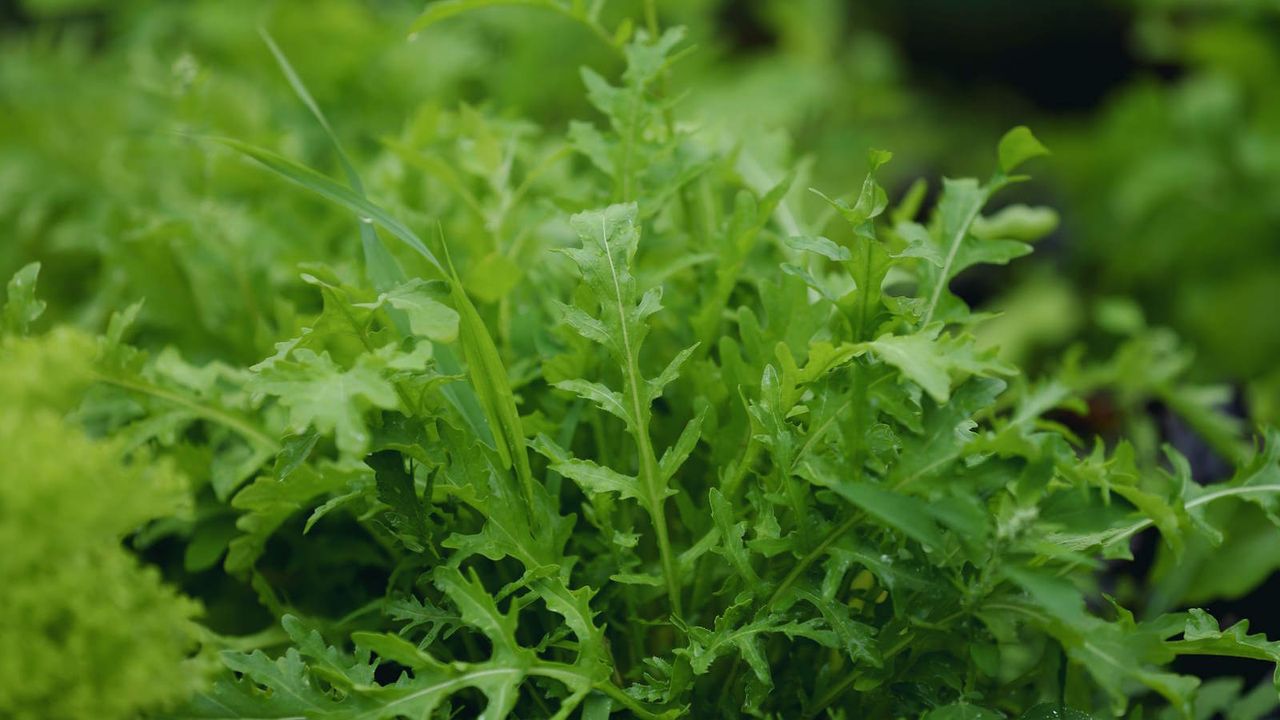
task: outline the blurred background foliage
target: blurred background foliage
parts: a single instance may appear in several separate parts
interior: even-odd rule
[[[886,180],[901,193],[916,176],[964,173],[987,162],[985,150],[1007,126],[1027,122],[1056,151],[1024,198],[1057,207],[1063,222],[1033,262],[1019,264],[1011,276],[979,278],[968,293],[1011,314],[993,329],[1011,354],[1059,351],[1063,342],[1090,335],[1096,303],[1112,296],[1133,297],[1153,323],[1170,326],[1193,347],[1202,377],[1236,384],[1254,417],[1276,419],[1280,378],[1274,360],[1280,346],[1280,222],[1280,5],[1271,1],[1147,0],[954,3],[947,0],[674,0],[658,4],[665,24],[687,26],[696,49],[680,62],[681,115],[755,139],[757,157],[805,157],[812,186],[850,189],[863,174],[868,147],[890,147],[898,156]],[[208,151],[193,135],[227,135],[277,147],[306,161],[331,167],[324,140],[278,75],[256,29],[266,27],[284,48],[361,162],[394,174],[422,159],[397,157],[395,138],[415,123],[445,137],[445,116],[470,104],[494,119],[526,118],[554,129],[588,115],[576,70],[585,63],[608,71],[620,61],[587,28],[535,8],[473,12],[406,40],[405,31],[423,3],[398,0],[247,1],[21,0],[3,10],[0,82],[0,218],[11,240],[0,247],[0,272],[8,274],[30,259],[44,259],[56,315],[96,326],[122,299],[161,294],[186,300],[149,312],[152,330],[247,361],[260,356],[273,318],[272,294],[293,284],[295,262],[346,253],[342,214],[309,204],[307,233],[294,232],[302,203],[235,159]],[[142,257],[174,266],[168,277],[128,272]],[[606,16],[638,17],[637,3],[607,3]]]
[[[1278,0],[667,0],[657,3],[663,26],[685,25],[695,49],[682,57],[674,91],[679,118],[739,143],[738,171],[767,185],[798,157],[803,171],[788,201],[819,212],[807,186],[838,193],[856,189],[873,146],[896,153],[881,177],[897,197],[919,177],[986,173],[994,141],[1009,127],[1027,123],[1055,153],[1002,202],[1049,205],[1058,215],[1030,219],[1056,227],[1029,260],[960,279],[955,288],[971,302],[1003,314],[986,326],[984,340],[1030,368],[1057,366],[1067,349],[1102,359],[1129,342],[1113,370],[1133,392],[1091,401],[1088,430],[1171,443],[1193,458],[1203,480],[1223,471],[1235,429],[1199,426],[1187,407],[1205,402],[1226,406],[1247,426],[1280,420],[1280,32]],[[509,250],[543,226],[555,207],[509,213],[512,169],[574,206],[562,137],[571,120],[593,117],[578,76],[583,64],[613,75],[622,61],[584,25],[536,8],[478,10],[406,37],[424,4],[417,0],[188,0],[11,0],[0,4],[0,278],[37,259],[50,320],[101,331],[113,310],[148,297],[134,331],[141,346],[177,345],[190,362],[252,363],[268,355],[316,300],[298,276],[304,262],[354,267],[359,253],[346,213],[294,191],[199,138],[226,135],[271,148],[317,168],[339,170],[328,141],[281,77],[258,30],[265,27],[288,54],[367,178],[370,193],[413,223],[439,222],[447,237],[482,230],[495,247],[465,247],[479,300],[496,303],[541,261]],[[1196,582],[1221,564],[1190,561],[1177,566],[1149,547],[1141,578],[1116,577],[1116,593],[1138,594],[1151,610],[1214,601],[1269,621],[1256,629],[1278,633],[1276,607],[1274,532],[1242,509],[1227,550],[1241,561],[1233,584]],[[1161,378],[1184,372],[1209,387],[1195,399],[1164,397]],[[605,3],[606,28],[641,14],[638,0]],[[1231,597],[1197,596],[1200,585],[1233,588]]]

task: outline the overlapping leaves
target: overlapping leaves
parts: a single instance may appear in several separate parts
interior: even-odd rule
[[[1145,444],[1076,437],[1062,419],[1091,392],[1137,387],[1125,377],[1141,345],[1127,345],[1116,360],[1032,382],[972,336],[981,321],[951,290],[954,279],[979,265],[1011,262],[1051,225],[1037,208],[987,214],[987,201],[1018,178],[1010,173],[1045,150],[1024,127],[1001,140],[990,181],[946,180],[932,209],[913,191],[894,206],[874,176],[890,155],[873,153],[868,177],[851,198],[828,197],[832,223],[801,224],[791,178],[743,178],[736,148],[679,123],[664,81],[683,40],[679,31],[658,32],[605,34],[628,65],[617,84],[586,70],[586,93],[608,125],[572,124],[564,141],[587,162],[564,170],[564,194],[432,202],[446,227],[455,212],[534,201],[560,219],[519,234],[546,264],[491,292],[466,286],[502,268],[492,238],[448,237],[463,269],[418,237],[416,225],[371,200],[326,119],[274,44],[287,78],[332,139],[347,185],[263,149],[225,142],[271,171],[352,212],[364,262],[362,278],[346,268],[306,267],[302,279],[322,301],[318,312],[300,311],[273,356],[247,370],[134,351],[124,340],[135,305],[109,326],[81,422],[210,470],[197,519],[168,530],[213,557],[250,586],[286,632],[249,637],[222,655],[227,673],[176,717],[338,719],[679,716],[999,718],[1118,712],[1157,704],[1189,717],[1200,683],[1169,668],[1181,654],[1225,655],[1276,663],[1277,644],[1194,610],[1141,619],[1099,593],[1093,572],[1100,558],[1124,557],[1128,538],[1153,526],[1176,553],[1192,538],[1218,539],[1210,504],[1248,501],[1275,522],[1280,443],[1273,434],[1226,483],[1201,485],[1175,450],[1158,457]],[[1168,364],[1155,391],[1183,403],[1226,446],[1242,443]],[[40,314],[27,268],[11,283],[5,332],[22,334]],[[323,584],[334,555],[369,572],[343,589]],[[535,4],[599,28],[598,6],[547,1]],[[482,1],[432,4],[418,24],[440,22]],[[375,226],[401,243],[393,252]]]

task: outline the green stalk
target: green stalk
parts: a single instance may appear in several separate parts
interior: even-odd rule
[[[129,391],[154,397],[187,409],[193,414],[206,420],[220,424],[232,430],[263,450],[274,453],[279,451],[280,446],[277,440],[255,425],[249,419],[221,409],[200,403],[180,394],[150,383],[100,373],[96,373],[93,378],[100,382],[116,386]]]
[[[652,37],[656,39],[659,34],[659,26],[657,17],[656,4],[656,0],[645,0],[644,7],[644,12],[647,29]]]
[[[629,347],[629,340],[624,330],[624,344],[629,358],[626,367],[628,393],[636,418],[642,422],[642,426],[635,428],[634,435],[637,445],[640,481],[645,495],[645,507],[651,518],[656,536],[670,605],[674,615],[681,616],[682,610],[677,569],[671,547],[665,512],[665,484],[661,478],[656,457],[649,434],[648,422],[649,418],[640,397],[640,376]]]
[[[807,569],[814,562],[837,540],[853,528],[861,518],[861,513],[856,511],[826,534],[801,561],[796,564],[767,600],[766,605],[770,607],[778,602],[784,594]]]
[[[732,473],[725,481],[723,485],[723,491],[727,499],[733,500],[747,473],[755,463],[761,446],[755,439],[753,434],[749,432],[750,436],[745,450],[738,462],[732,469]]]
[[[642,396],[644,381],[638,368],[638,348],[634,346],[628,328],[628,318],[624,305],[622,285],[612,254],[608,247],[607,234],[602,226],[601,233],[605,259],[608,263],[622,342],[622,368],[625,379],[627,399],[633,421],[631,431],[636,441],[639,465],[639,476],[645,507],[651,518],[656,535],[671,609],[676,616],[682,615],[677,569],[672,552],[664,510],[665,500],[665,483],[661,477],[649,432],[648,400]]]

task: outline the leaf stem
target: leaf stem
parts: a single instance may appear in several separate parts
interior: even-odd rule
[[[628,362],[629,383],[637,419],[643,421],[643,427],[636,428],[635,435],[640,464],[640,476],[646,499],[645,505],[654,527],[671,611],[677,617],[682,616],[681,594],[677,568],[671,546],[665,512],[665,493],[652,443],[649,436],[647,417],[641,413],[639,374],[633,362]]]
[[[812,718],[817,716],[840,697],[855,682],[857,675],[857,667],[848,673],[816,700],[814,705],[803,714],[807,718]]]
[[[639,384],[639,374],[633,363],[628,363],[629,383],[637,417],[644,420],[644,426],[636,429],[635,436],[639,458],[641,484],[645,491],[645,505],[654,527],[669,601],[672,613],[678,617],[682,615],[681,595],[677,568],[671,546],[665,512],[665,493],[652,443],[649,436],[647,418],[640,414]]]
[[[651,711],[637,700],[628,695],[620,688],[611,681],[604,681],[594,685],[595,689],[599,690],[632,712],[638,718],[645,720],[658,720],[664,716]]]
[[[278,452],[280,448],[278,441],[245,419],[226,411],[197,402],[180,394],[144,381],[137,381],[95,372],[95,380],[134,392],[151,396],[188,409],[194,414],[207,420],[221,424],[236,432],[246,439],[264,449]]]
[[[841,697],[856,680],[859,668],[855,667],[844,677],[831,687],[821,696],[810,710],[806,711],[806,717],[815,717]],[[907,629],[895,644],[883,653],[882,658],[886,661],[905,650],[911,643],[917,639],[917,634]],[[934,623],[930,623],[931,627],[925,626],[929,629],[942,630],[948,625],[967,613],[962,610]]]
[[[644,495],[645,508],[650,515],[656,535],[671,611],[677,617],[682,615],[682,611],[677,570],[671,548],[664,508],[666,493],[649,433],[649,415],[647,409],[647,400],[642,398],[643,382],[637,363],[638,351],[633,346],[628,327],[629,318],[623,304],[622,284],[608,240],[608,232],[601,217],[601,245],[609,268],[622,342],[623,368],[632,415],[631,430],[636,442],[639,465],[639,475]]]
[[[744,452],[738,463],[733,468],[732,473],[723,485],[723,492],[726,498],[730,500],[734,499],[739,488],[747,473],[754,464],[761,447],[752,434]]]
[[[1280,484],[1266,484],[1262,485],[1231,487],[1212,491],[1198,497],[1186,503],[1185,508],[1190,509],[1201,506],[1225,497],[1255,494],[1280,494]],[[1102,545],[1109,545],[1129,537],[1154,525],[1154,521],[1148,518],[1137,522],[1125,528],[1119,530],[1107,540],[1103,541]]]
[[[682,616],[681,597],[678,576],[670,543],[664,508],[661,504],[651,512],[654,522],[669,600],[673,614],[678,617]]]
[[[861,512],[854,511],[842,522],[830,531],[797,563],[769,597],[765,606],[772,606],[782,598],[785,593],[808,568],[814,562],[838,539],[853,528],[861,518]]]
[[[659,27],[655,0],[645,0],[644,5],[644,12],[647,29],[651,36],[656,39],[659,33]]]
[[[971,208],[966,214],[964,219],[959,225],[949,245],[948,252],[943,265],[939,272],[939,281],[933,290],[923,319],[921,323],[921,327],[927,326],[931,321],[942,292],[949,284],[948,275],[969,228],[973,223],[984,204],[989,194],[987,190],[983,189],[981,198],[972,204]]]
[[[528,669],[528,674],[555,679],[571,687],[579,685],[585,680],[593,688],[600,691],[633,712],[635,716],[644,720],[660,720],[663,716],[647,708],[644,704],[627,694],[610,680],[595,680],[575,666],[554,662],[541,662]]]

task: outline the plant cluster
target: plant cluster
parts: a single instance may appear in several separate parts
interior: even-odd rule
[[[97,352],[93,338],[69,328],[58,328],[36,339],[19,335],[44,309],[33,293],[38,265],[25,267],[9,284],[0,347],[0,446],[6,450],[0,480],[0,622],[5,651],[0,654],[0,715],[17,720],[52,718],[126,718],[161,704],[182,701],[203,686],[210,659],[195,654],[201,634],[195,621],[201,607],[164,582],[156,568],[144,566],[120,542],[147,521],[179,515],[189,503],[185,484],[170,462],[154,459],[123,435],[94,439],[65,417],[93,377],[90,360]]]
[[[680,29],[662,30],[652,10],[639,25],[606,26],[588,2],[531,1],[580,22],[625,61],[620,77],[581,72],[594,117],[558,131],[476,110],[422,111],[387,146],[366,180],[284,53],[266,37],[290,84],[331,142],[342,183],[267,149],[233,139],[203,141],[202,152],[240,155],[348,213],[350,253],[298,265],[303,291],[278,299],[255,332],[274,332],[274,353],[253,363],[194,359],[182,347],[133,336],[150,303],[118,309],[98,340],[61,327],[28,337],[40,314],[34,265],[14,277],[5,307],[0,438],[19,460],[0,481],[0,538],[23,551],[3,558],[0,629],[25,650],[0,664],[0,714],[37,718],[58,697],[61,716],[382,720],[447,718],[926,717],[933,720],[1120,716],[1261,718],[1277,706],[1277,685],[1206,684],[1173,668],[1180,655],[1230,656],[1280,664],[1280,644],[1196,609],[1138,617],[1103,587],[1101,569],[1130,558],[1129,539],[1152,532],[1173,552],[1222,538],[1220,507],[1245,503],[1280,524],[1280,434],[1247,443],[1205,389],[1187,384],[1182,349],[1117,306],[1110,321],[1129,336],[1112,358],[1097,363],[1069,354],[1053,372],[1030,378],[974,338],[989,318],[954,295],[951,282],[971,268],[1015,261],[1054,225],[1043,208],[988,205],[1047,149],[1023,126],[1000,138],[989,178],[919,182],[893,201],[875,178],[892,156],[873,151],[866,180],[851,193],[818,194],[823,211],[805,212],[803,169],[756,145],[707,130],[682,115],[669,78],[686,48]],[[1137,404],[1154,395],[1172,403],[1238,466],[1229,480],[1202,485],[1181,455],[1141,432],[1111,443],[1073,430],[1073,417],[1101,390]],[[207,628],[191,626],[199,607],[119,545],[123,541],[152,558],[178,547],[166,571],[205,606]],[[430,5],[417,29],[438,23],[484,0],[444,0]],[[44,656],[31,682],[11,663]],[[215,650],[222,666],[196,691]],[[85,582],[120,596],[84,595]],[[260,613],[268,628],[242,626]]]

